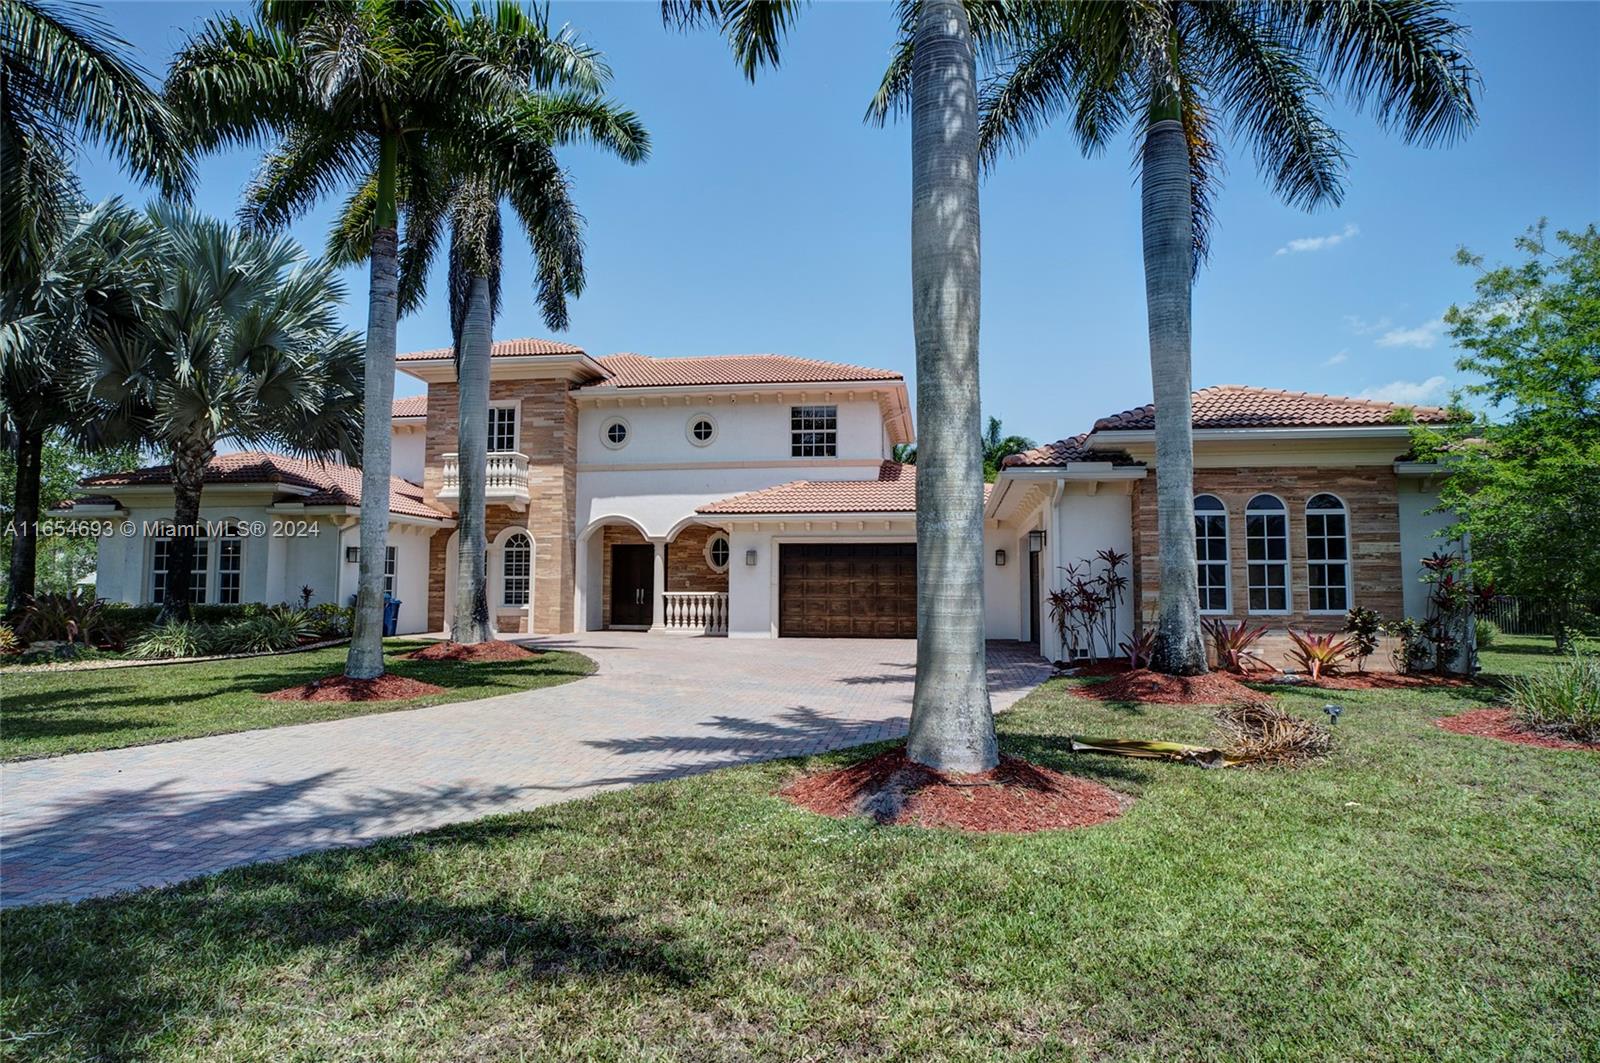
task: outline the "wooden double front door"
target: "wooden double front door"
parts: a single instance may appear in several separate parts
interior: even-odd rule
[[[852,543],[788,544],[779,546],[779,636],[790,637],[914,638],[916,634],[916,547],[914,543]]]
[[[650,626],[653,616],[653,583],[654,547],[650,544],[612,544],[611,549],[611,568],[610,623],[612,627]]]

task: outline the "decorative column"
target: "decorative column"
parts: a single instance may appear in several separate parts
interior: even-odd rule
[[[650,631],[655,633],[666,632],[665,604],[664,598],[666,582],[666,554],[667,544],[665,539],[652,540],[654,547],[652,593],[652,618]]]

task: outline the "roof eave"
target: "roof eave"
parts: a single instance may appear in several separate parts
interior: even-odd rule
[[[1276,440],[1308,440],[1338,438],[1409,438],[1413,425],[1408,423],[1373,425],[1276,427],[1198,428],[1193,430],[1193,438],[1197,441],[1242,439],[1271,441]],[[1154,429],[1107,429],[1091,432],[1087,444],[1091,447],[1155,442]]]

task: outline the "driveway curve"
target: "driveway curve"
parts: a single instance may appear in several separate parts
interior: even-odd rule
[[[243,864],[370,841],[741,763],[820,752],[904,735],[908,719],[915,662],[915,641],[843,640],[738,640],[593,632],[538,641],[587,654],[599,665],[595,675],[569,684],[478,701],[10,764],[0,770],[0,904],[7,906],[75,899],[171,883]],[[1050,674],[1046,663],[1015,642],[990,644],[989,679],[994,708],[1007,708]]]

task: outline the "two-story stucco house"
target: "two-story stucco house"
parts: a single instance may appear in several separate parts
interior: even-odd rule
[[[696,632],[739,637],[913,637],[916,632],[915,468],[892,461],[893,447],[915,438],[905,382],[896,372],[778,355],[660,358],[631,354],[592,357],[578,347],[544,340],[513,340],[493,346],[487,485],[489,602],[499,631],[545,634],[602,629]],[[1437,468],[1407,464],[1408,430],[1385,403],[1242,387],[1207,388],[1195,394],[1198,583],[1207,615],[1259,618],[1275,626],[1330,627],[1357,603],[1390,615],[1421,613],[1420,560],[1435,549]],[[1108,547],[1131,555],[1130,601],[1120,620],[1125,633],[1151,614],[1156,600],[1153,407],[1103,417],[1092,430],[1014,457],[987,494],[985,543],[987,624],[991,638],[1037,641],[1047,657],[1062,654],[1044,602],[1064,567]],[[219,456],[209,469],[201,516],[213,531],[197,560],[196,601],[289,601],[309,587],[312,601],[349,602],[356,586],[360,482],[355,470],[253,452]],[[395,402],[387,589],[402,601],[401,632],[448,630],[455,578],[456,388],[449,349],[400,355],[397,368],[427,383],[427,394]],[[172,515],[170,476],[157,468],[90,479],[71,513],[132,520],[135,534],[108,533],[100,542],[99,592],[127,602],[160,601],[165,581],[165,542],[145,529]]]

